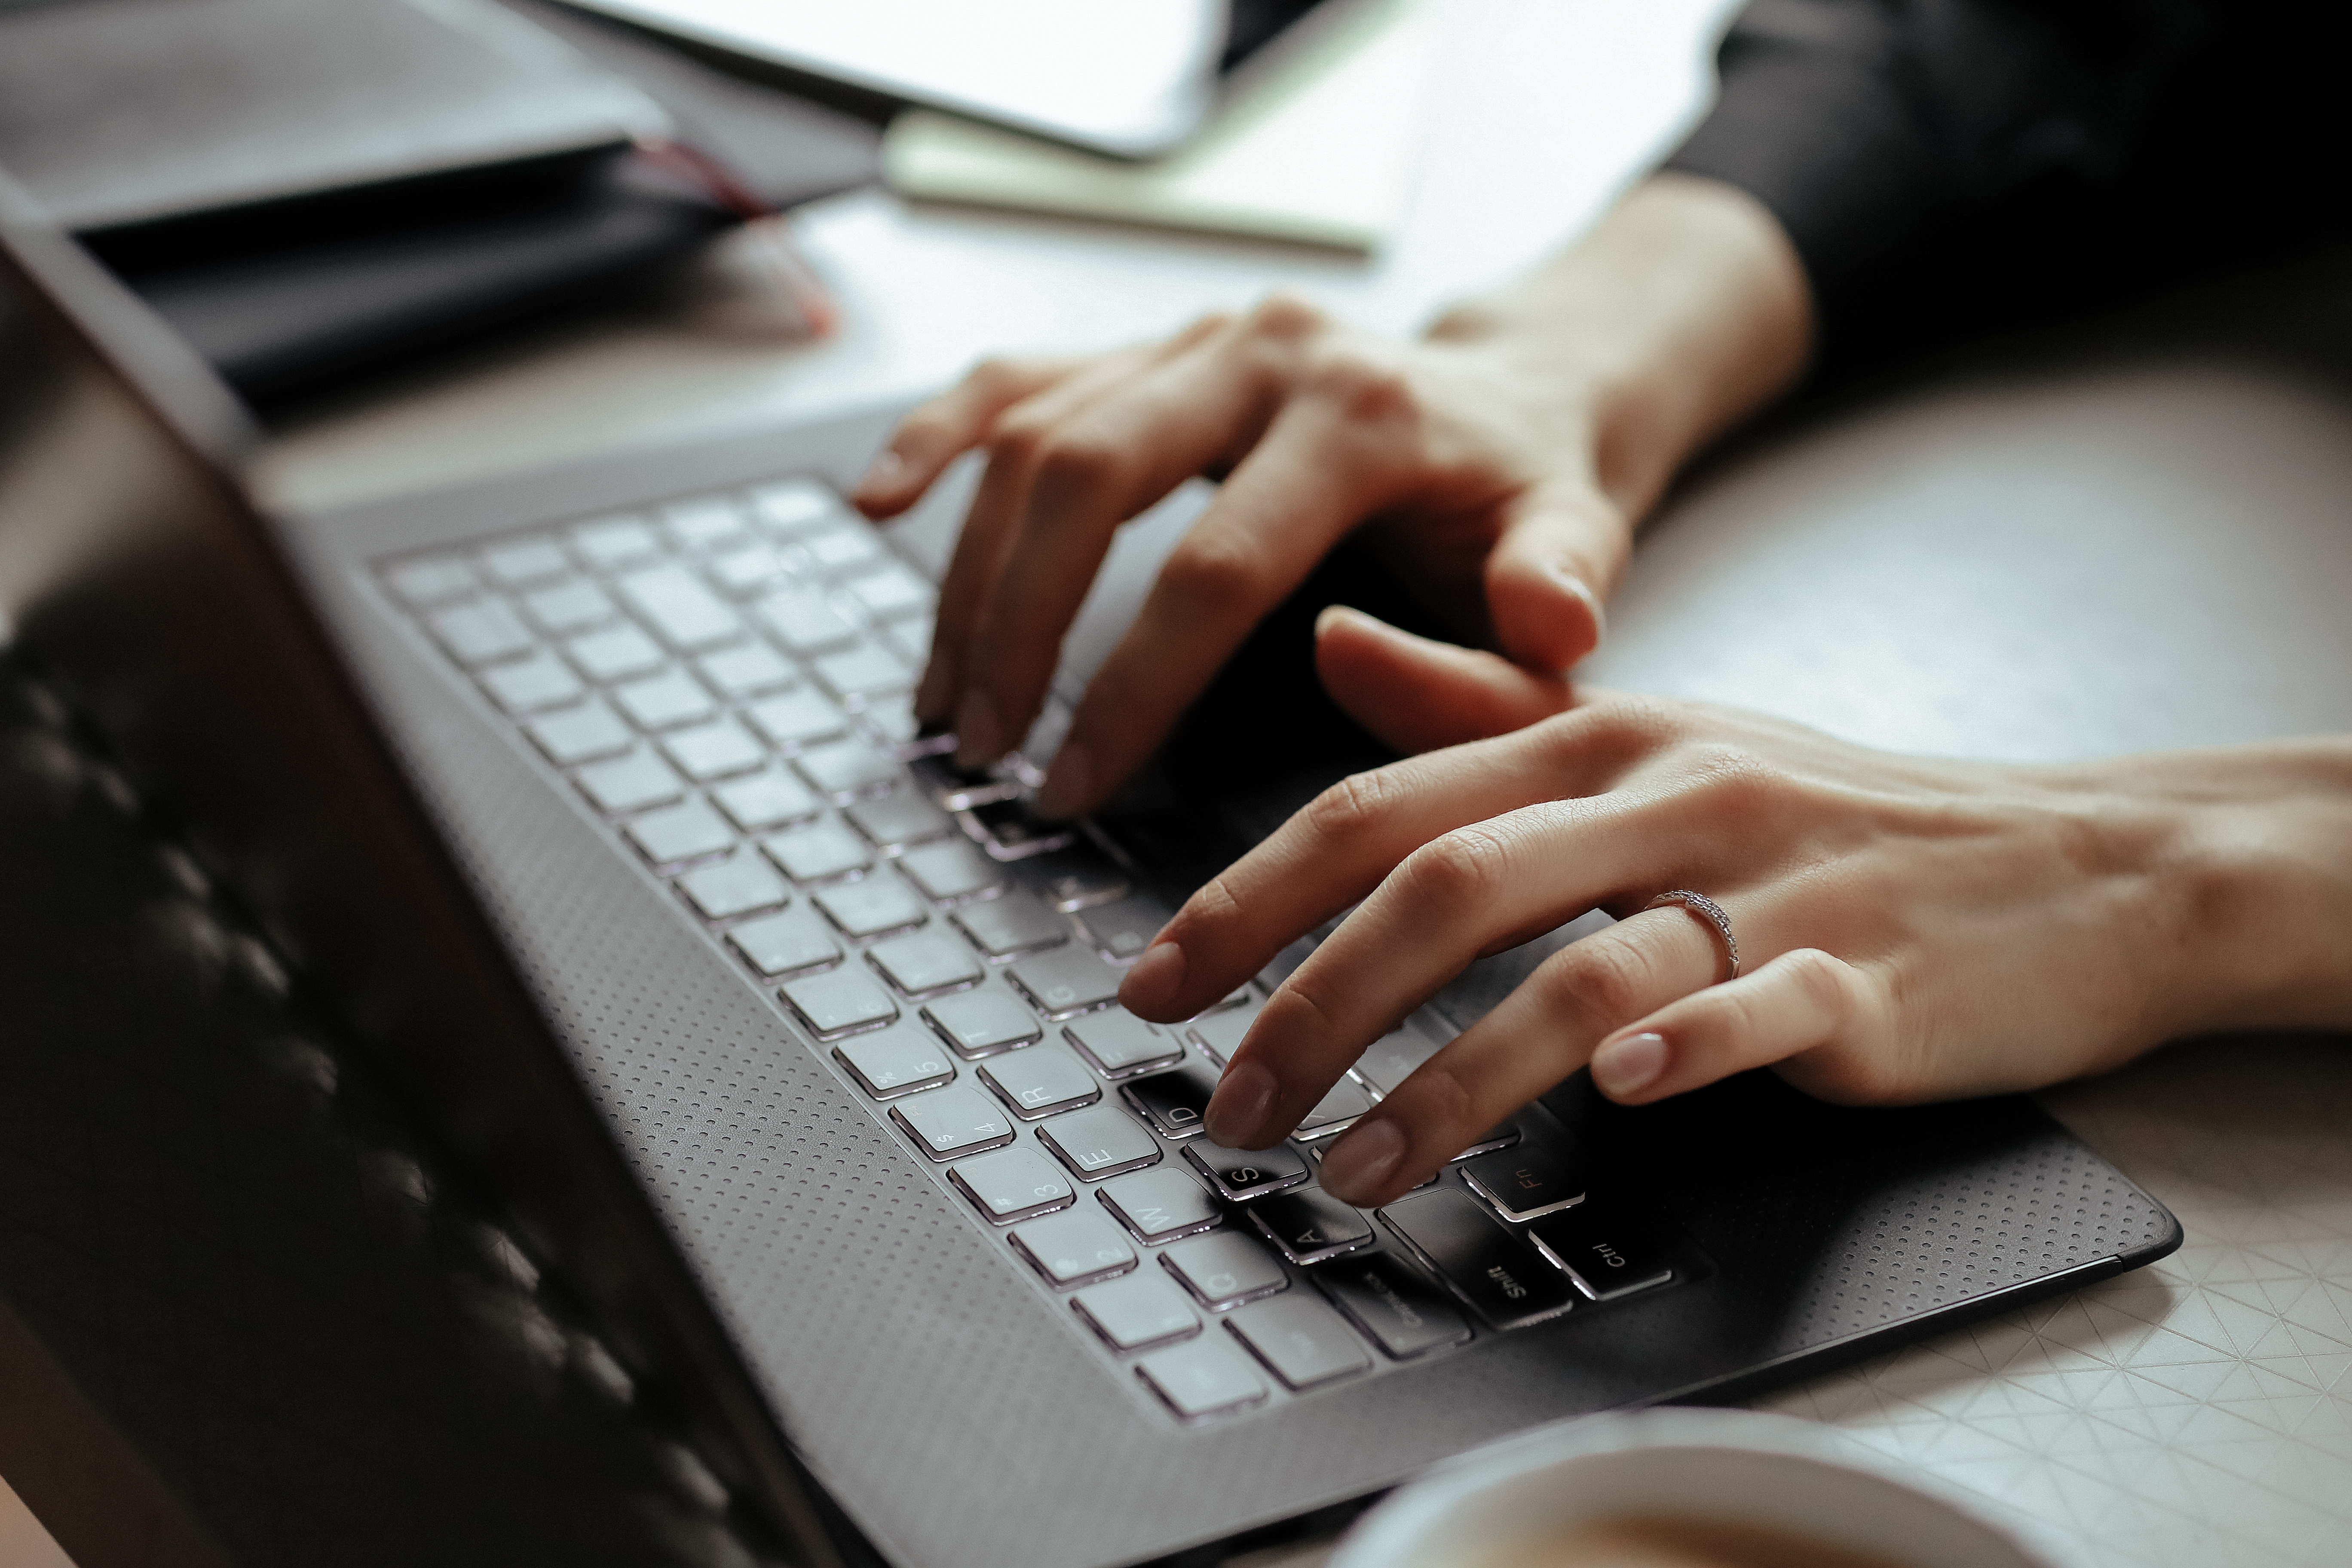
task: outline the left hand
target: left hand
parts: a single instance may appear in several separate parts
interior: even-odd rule
[[[2159,1041],[2208,1027],[2352,1021],[2343,936],[2352,920],[2352,746],[2315,741],[2040,769],[1878,753],[1776,719],[1704,705],[1549,689],[1491,656],[1448,650],[1349,615],[1350,657],[1390,658],[1406,693],[1483,679],[1523,708],[1568,706],[1520,731],[1410,759],[1337,784],[1190,900],[1129,973],[1120,1000],[1140,1016],[1168,1022],[1194,1015],[1252,977],[1285,943],[1361,902],[1273,995],[1234,1058],[1208,1110],[1208,1131],[1231,1147],[1266,1147],[1286,1136],[1362,1050],[1466,965],[1599,906],[1620,922],[1557,953],[1491,1014],[1448,1045],[1339,1140],[1321,1163],[1331,1194],[1367,1207],[1405,1193],[1496,1122],[1587,1063],[1603,1093],[1639,1105],[1768,1065],[1802,1089],[1839,1102],[1900,1102],[2028,1089],[2116,1065]],[[1643,909],[1659,891],[1705,892],[1729,913],[1744,969],[1733,981],[1716,930],[1686,908]]]

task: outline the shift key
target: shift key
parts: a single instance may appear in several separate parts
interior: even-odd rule
[[[1569,1310],[1579,1297],[1570,1280],[1526,1242],[1499,1224],[1476,1202],[1457,1188],[1441,1187],[1404,1197],[1379,1211],[1381,1221],[1421,1257],[1456,1293],[1498,1330],[1528,1325]]]

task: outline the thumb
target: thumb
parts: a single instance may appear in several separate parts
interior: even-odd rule
[[[1580,487],[1549,486],[1528,492],[1490,552],[1484,574],[1491,623],[1501,648],[1513,661],[1534,669],[1565,670],[1597,647],[1605,623],[1601,602],[1622,573],[1631,552],[1631,531],[1621,511],[1597,492]]]
[[[1525,669],[1496,655],[1416,637],[1349,607],[1334,605],[1323,610],[1316,624],[1318,671],[1328,692],[1356,721],[1399,752],[1414,753],[1507,732],[1572,706],[1571,690],[1566,678]]]

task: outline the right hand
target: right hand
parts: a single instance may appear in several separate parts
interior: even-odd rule
[[[1163,342],[1073,361],[992,361],[905,419],[854,498],[871,517],[887,518],[911,506],[959,454],[979,447],[989,459],[943,586],[930,660],[915,700],[919,718],[954,726],[961,763],[984,764],[1018,744],[1040,709],[1065,636],[1118,527],[1197,473],[1225,477],[1219,494],[1168,558],[1134,626],[1093,680],[1038,800],[1044,812],[1071,816],[1095,807],[1141,763],[1249,632],[1349,532],[1369,524],[1390,564],[1468,640],[1496,647],[1519,665],[1555,675],[1592,648],[1601,632],[1601,601],[1631,552],[1626,510],[1604,491],[1596,469],[1591,402],[1577,374],[1518,353],[1509,338],[1468,332],[1402,345],[1348,330],[1304,302],[1276,296],[1242,317],[1208,317]],[[1408,750],[1445,743],[1492,729],[1497,716],[1474,712],[1386,735]],[[1326,657],[1323,668],[1347,707],[1378,709],[1378,691],[1345,689],[1352,662]]]

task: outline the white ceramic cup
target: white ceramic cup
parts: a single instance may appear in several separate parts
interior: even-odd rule
[[[1738,1410],[1663,1408],[1593,1417],[1523,1435],[1434,1466],[1368,1512],[1343,1539],[1327,1568],[1446,1568],[1480,1552],[1547,1537],[1581,1523],[1632,1516],[1676,1518],[1743,1525],[1818,1542],[1905,1568],[2072,1568],[2071,1557],[2042,1540],[2029,1548],[2017,1533],[1978,1512],[1963,1495],[1933,1480],[1897,1470],[1832,1431],[1795,1418]]]

